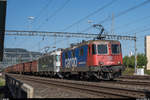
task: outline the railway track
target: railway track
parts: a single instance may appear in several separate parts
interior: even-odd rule
[[[52,85],[63,88],[70,89],[74,91],[74,90],[79,92],[82,93],[86,93],[87,95],[90,94],[88,95],[93,95],[97,97],[104,98],[144,98],[148,96],[148,93],[146,91],[142,90],[135,90],[122,88],[118,88],[102,86],[89,84],[82,83],[67,81],[58,80],[54,79],[49,79],[38,77],[25,76],[11,75],[12,76],[18,79],[21,79],[29,81],[41,83],[41,84]]]
[[[149,75],[147,76],[134,75],[130,76],[132,75],[126,75],[122,76],[118,79],[135,79],[146,80],[150,80],[150,76]]]
[[[109,81],[108,83],[113,83],[120,84],[133,85],[147,86],[149,86],[150,88],[150,81],[145,81],[131,80],[124,80],[120,79],[120,80]]]
[[[138,76],[140,75],[132,76],[127,75],[125,76],[121,76],[121,77],[114,80],[115,81],[117,82],[115,83],[123,84],[136,85],[145,86],[149,86],[150,88],[150,76]]]

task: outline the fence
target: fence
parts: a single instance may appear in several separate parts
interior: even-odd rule
[[[14,78],[6,74],[5,76],[6,84],[6,85],[9,89],[9,90],[14,98],[33,98],[33,95],[34,91],[33,87],[30,86],[18,80],[17,80]]]

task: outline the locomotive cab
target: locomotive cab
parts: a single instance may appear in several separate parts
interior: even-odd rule
[[[108,79],[112,78],[112,79],[121,75],[121,73],[123,70],[123,65],[122,67],[123,62],[122,58],[121,45],[119,41],[103,41],[97,40],[99,41],[95,41],[89,44],[88,49],[87,66],[90,67],[91,71],[94,72],[99,72],[99,74],[104,74],[100,76],[105,79],[108,78]],[[98,75],[97,77],[99,77]]]
[[[119,65],[117,64],[121,65],[122,63],[122,58],[121,47],[120,43],[91,43],[93,44],[89,44],[88,50],[88,54],[87,65],[90,66],[104,66],[108,65],[106,66],[112,65],[110,66],[115,65]]]

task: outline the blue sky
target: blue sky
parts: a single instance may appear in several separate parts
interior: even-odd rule
[[[58,31],[75,32],[81,32],[93,24],[94,24],[98,23],[107,18],[109,19],[104,22],[105,23],[101,23],[109,34],[124,35],[134,35],[135,31],[136,32],[137,38],[137,45],[138,53],[144,53],[144,39],[145,35],[149,35],[150,30],[142,32],[138,32],[146,28],[150,28],[150,12],[149,14],[150,6],[150,1],[146,4],[128,12],[118,17],[117,16],[120,12],[124,11],[129,8],[136,6],[147,0],[91,0],[8,0],[7,6],[6,27],[7,30],[32,30],[47,31],[54,32]],[[64,48],[68,47],[70,43],[76,42],[81,42],[85,38],[70,38],[40,37],[29,37],[21,36],[23,37],[13,36],[5,36],[5,48],[24,48],[30,51],[40,51],[46,46],[54,47],[55,46],[58,48]],[[134,42],[132,41],[124,41],[126,40],[122,41],[121,40],[122,46],[123,55],[128,55],[130,51],[134,52]],[[76,22],[82,18],[83,18],[96,10],[111,2],[113,2],[112,4],[106,7],[100,11],[94,14],[93,14],[80,22],[80,23],[76,24],[70,28],[66,28],[70,25]],[[86,31],[84,32],[86,33],[99,33],[93,28],[90,29]],[[109,32],[111,31],[112,18],[112,14],[114,15],[113,24],[114,28],[113,33]],[[31,16],[35,17],[32,21],[27,18]],[[92,21],[92,23],[88,23],[88,19]],[[53,49],[55,48],[51,48],[51,50]]]

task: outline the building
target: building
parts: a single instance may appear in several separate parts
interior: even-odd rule
[[[24,62],[31,61],[38,58],[38,57],[42,56],[42,53],[38,52],[28,51],[26,49],[18,48],[5,48],[4,51],[4,55],[3,60],[4,61],[0,62],[0,68],[3,68],[8,66],[11,65]]]
[[[148,70],[150,70],[150,36],[145,36],[145,52],[148,62],[146,68]]]

